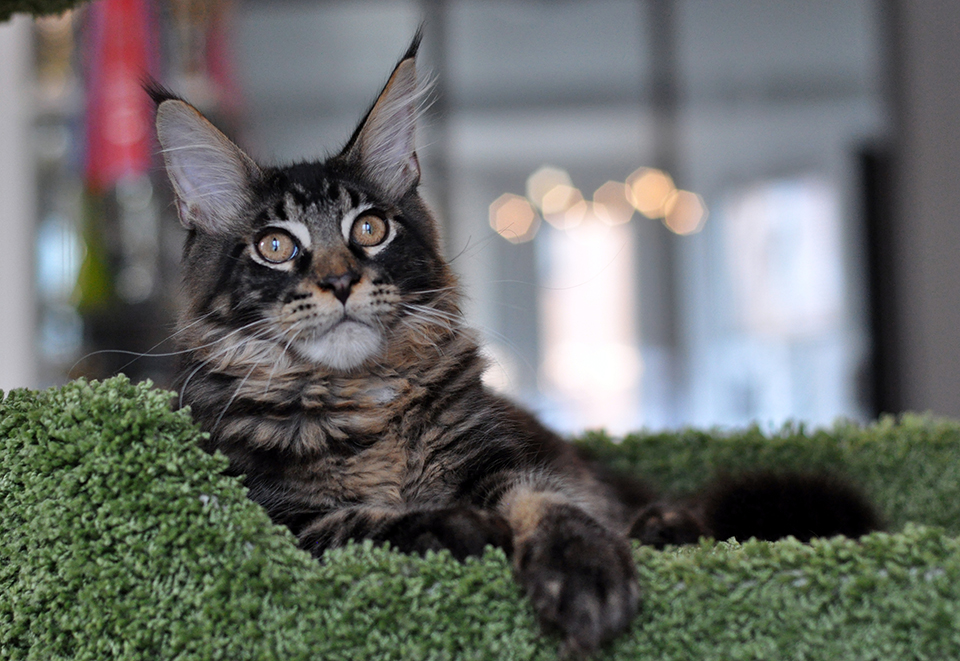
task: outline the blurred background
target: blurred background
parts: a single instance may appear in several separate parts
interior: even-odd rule
[[[420,69],[436,77],[434,100],[418,136],[424,194],[443,223],[446,249],[467,290],[466,314],[488,343],[491,385],[522,401],[563,432],[602,426],[617,432],[644,427],[778,425],[790,419],[821,426],[839,417],[863,420],[912,408],[960,417],[960,185],[960,32],[960,4],[877,0],[814,0],[790,3],[747,0],[513,0],[333,1],[99,0],[60,16],[33,19],[20,14],[0,26],[0,225],[9,250],[0,262],[0,388],[43,387],[81,376],[101,378],[119,371],[169,387],[176,364],[171,341],[179,286],[177,263],[183,238],[152,136],[152,109],[138,85],[146,72],[192,101],[260,162],[273,163],[317,158],[341,148],[421,22],[425,25]]]

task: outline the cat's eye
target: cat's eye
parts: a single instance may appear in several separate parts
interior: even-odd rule
[[[297,243],[290,234],[284,231],[274,229],[267,232],[260,237],[256,244],[256,249],[259,255],[268,262],[277,264],[286,262],[292,259],[298,254],[299,248]]]
[[[356,244],[362,247],[371,247],[376,246],[384,242],[388,236],[389,230],[386,220],[370,213],[361,216],[354,221],[350,233],[351,240]]]

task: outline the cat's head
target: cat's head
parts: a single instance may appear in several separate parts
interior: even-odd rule
[[[182,264],[189,308],[184,322],[214,324],[237,332],[234,341],[273,342],[303,359],[336,371],[349,371],[377,358],[416,321],[430,320],[447,326],[453,310],[440,304],[455,287],[453,275],[442,258],[436,225],[418,193],[420,169],[415,149],[415,124],[426,90],[417,78],[415,60],[419,36],[396,67],[380,95],[341,152],[326,160],[283,167],[261,167],[187,102],[157,87],[149,90],[157,104],[157,132],[182,224],[189,230]]]

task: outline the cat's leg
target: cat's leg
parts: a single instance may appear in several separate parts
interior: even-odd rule
[[[389,543],[391,547],[402,552],[422,554],[429,550],[447,549],[459,560],[482,554],[487,545],[503,548],[509,556],[512,547],[511,532],[507,522],[495,513],[474,508],[458,507],[431,509],[403,510],[385,507],[354,506],[337,510],[317,518],[299,533],[300,546],[318,558],[326,549],[344,545],[349,540],[370,539],[377,543]]]
[[[564,650],[574,654],[588,653],[627,627],[637,608],[639,593],[636,570],[629,545],[625,537],[610,529],[563,493],[529,487],[517,487],[507,491],[498,507],[513,531],[514,565],[518,580],[527,593],[542,624],[559,629],[565,637]]]

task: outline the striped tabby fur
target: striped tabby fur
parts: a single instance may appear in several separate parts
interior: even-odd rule
[[[149,90],[157,105],[157,130],[182,223],[189,230],[183,257],[186,301],[177,335],[186,353],[180,380],[181,399],[208,433],[207,450],[220,450],[230,459],[230,473],[243,476],[251,497],[296,534],[303,548],[317,556],[350,540],[371,539],[410,552],[447,548],[458,558],[479,554],[487,544],[503,547],[512,556],[516,574],[544,625],[560,630],[566,651],[589,652],[627,626],[637,607],[639,592],[627,537],[638,510],[650,500],[641,489],[628,498],[585,464],[568,445],[525,412],[483,387],[484,363],[474,333],[464,325],[456,277],[442,257],[436,223],[417,191],[420,171],[414,147],[414,126],[425,91],[414,70],[419,37],[400,61],[380,95],[342,152],[326,160],[283,167],[260,167],[186,102],[157,86]],[[662,509],[655,509],[639,522],[634,535],[662,540]]]
[[[210,436],[207,449],[226,453],[232,474],[244,475],[251,497],[298,536],[301,546],[317,556],[352,539],[373,539],[412,553],[447,547],[459,558],[480,553],[490,543],[512,552],[518,578],[545,624],[560,628],[567,649],[589,651],[626,626],[637,608],[638,588],[626,536],[630,522],[627,510],[560,439],[527,414],[483,386],[484,363],[474,333],[463,324],[457,280],[442,256],[436,224],[418,193],[419,167],[414,149],[414,124],[424,92],[415,74],[416,39],[344,150],[326,161],[276,168],[259,166],[183,100],[156,86],[149,90],[157,104],[157,130],[182,222],[189,231],[183,258],[186,300],[177,337],[188,352],[181,371],[181,398]]]

